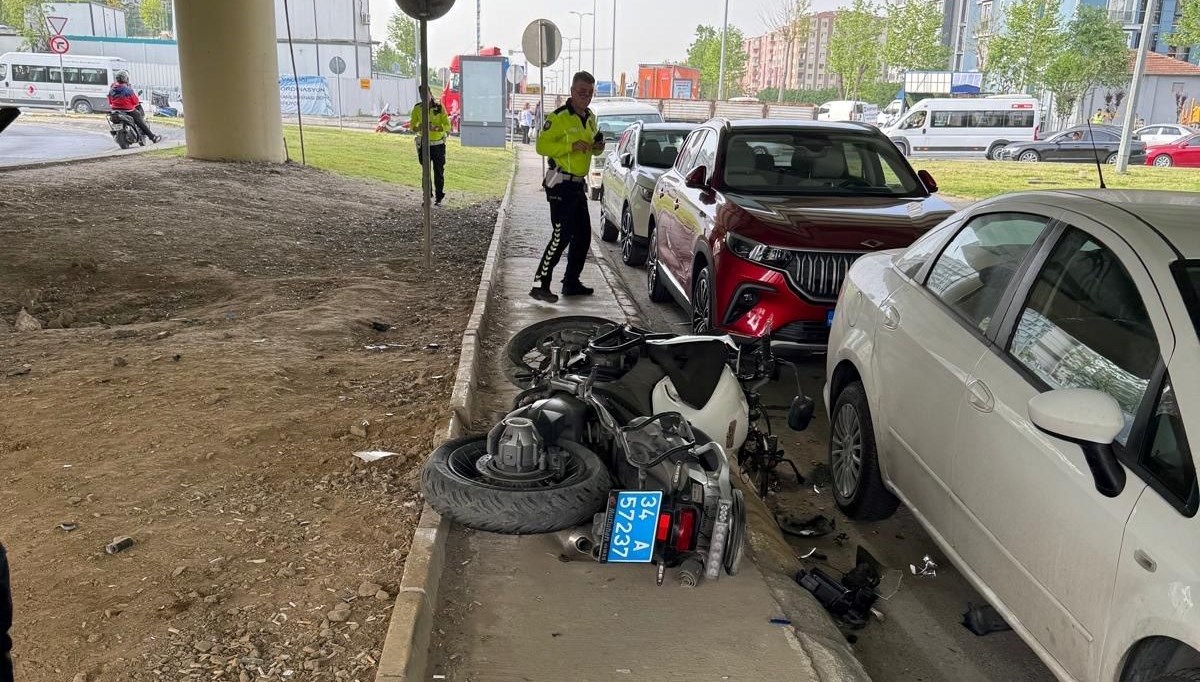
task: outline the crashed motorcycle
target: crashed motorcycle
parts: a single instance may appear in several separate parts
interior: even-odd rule
[[[410,133],[407,119],[402,119],[399,114],[393,113],[385,109],[380,116],[375,131],[377,133],[391,133],[406,134]]]
[[[437,512],[465,526],[498,533],[527,534],[564,531],[567,550],[604,563],[654,563],[660,585],[668,568],[677,568],[682,585],[737,572],[744,550],[746,522],[743,494],[732,486],[727,449],[708,435],[711,428],[732,449],[746,440],[749,410],[734,370],[741,349],[727,337],[663,335],[599,320],[591,328],[559,318],[513,340],[549,339],[548,356],[531,363],[526,352],[512,377],[526,389],[515,398],[513,410],[485,436],[454,440],[435,450],[421,472],[425,498]],[[510,344],[509,355],[513,359],[527,343]]]
[[[140,130],[130,112],[115,110],[111,110],[108,116],[110,133],[121,149],[127,149],[136,144],[145,146],[149,139]]]

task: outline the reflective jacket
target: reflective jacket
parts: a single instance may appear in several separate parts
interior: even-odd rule
[[[440,103],[430,102],[429,106],[430,112],[430,145],[444,143],[451,129],[451,123],[449,117]],[[416,134],[419,138],[422,133],[422,105],[419,101],[413,108],[410,119],[410,131]]]
[[[583,177],[588,173],[592,157],[604,154],[603,135],[599,131],[595,115],[588,108],[582,117],[572,109],[569,101],[548,115],[541,131],[537,138],[536,149],[538,153],[548,158],[552,167],[574,176]],[[572,151],[572,147],[576,141],[584,141],[593,146],[587,151],[580,152]]]

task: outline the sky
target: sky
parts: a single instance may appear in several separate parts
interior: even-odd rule
[[[627,73],[627,80],[636,80],[636,64],[683,60],[698,24],[721,25],[724,6],[723,0],[479,0],[481,4],[481,37],[484,46],[497,46],[504,50],[520,50],[521,34],[531,21],[542,18],[555,23],[564,37],[564,49],[570,44],[572,53],[571,70],[579,70],[578,43],[565,41],[580,33],[580,18],[568,13],[572,10],[588,13],[596,6],[595,74],[600,81],[612,79],[611,54],[614,1],[616,5],[616,71]],[[474,53],[476,24],[476,0],[456,0],[454,7],[443,17],[429,24],[429,58],[433,68],[447,67],[453,55]],[[766,32],[762,14],[778,7],[783,0],[729,0],[729,23],[741,29],[748,37]],[[392,13],[400,11],[393,0],[371,0],[373,39],[384,41],[388,21]],[[592,17],[582,18],[582,67],[592,71]],[[848,4],[848,0],[811,0],[813,11],[824,11]],[[565,65],[565,56],[546,70],[547,74],[558,73]],[[514,57],[520,63],[523,58],[519,54]]]

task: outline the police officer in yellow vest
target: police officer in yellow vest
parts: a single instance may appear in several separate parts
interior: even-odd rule
[[[585,286],[579,279],[590,247],[591,229],[587,203],[585,178],[590,169],[591,159],[604,153],[605,145],[594,114],[587,108],[593,98],[595,79],[589,72],[581,71],[573,76],[570,97],[566,104],[548,115],[536,142],[536,151],[547,158],[548,169],[543,182],[550,208],[553,231],[535,276],[536,283],[530,294],[533,298],[552,303],[559,299],[550,289],[553,271],[566,249],[568,254],[562,290],[564,296],[592,295],[593,289]]]
[[[435,188],[435,204],[440,204],[444,197],[444,171],[446,156],[445,146],[447,137],[451,129],[450,119],[441,104],[429,97],[427,91],[422,87],[420,91],[421,97],[429,99],[430,156]],[[421,138],[423,117],[422,105],[419,101],[412,110],[409,128],[416,136],[417,152],[419,163],[423,164],[422,151],[423,147]]]

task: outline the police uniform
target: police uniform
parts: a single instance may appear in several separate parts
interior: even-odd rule
[[[435,200],[440,203],[444,197],[444,171],[446,156],[445,145],[451,126],[449,117],[440,103],[430,102],[429,106],[430,116],[430,129],[429,138],[431,163],[433,172],[435,191]],[[422,131],[422,105],[419,101],[414,107],[410,119],[410,130],[417,135],[417,153],[419,162],[423,164],[421,135]],[[441,130],[434,130],[435,126]]]
[[[536,151],[547,158],[548,169],[543,184],[549,202],[553,231],[535,276],[544,290],[548,289],[552,274],[564,250],[568,251],[563,293],[567,295],[592,293],[579,280],[590,245],[591,230],[586,191],[586,176],[590,169],[592,156],[603,155],[603,146],[598,151],[594,145],[604,143],[595,116],[589,108],[580,113],[573,110],[569,101],[549,114],[536,141]],[[589,144],[588,151],[573,151],[572,146],[580,140]]]

